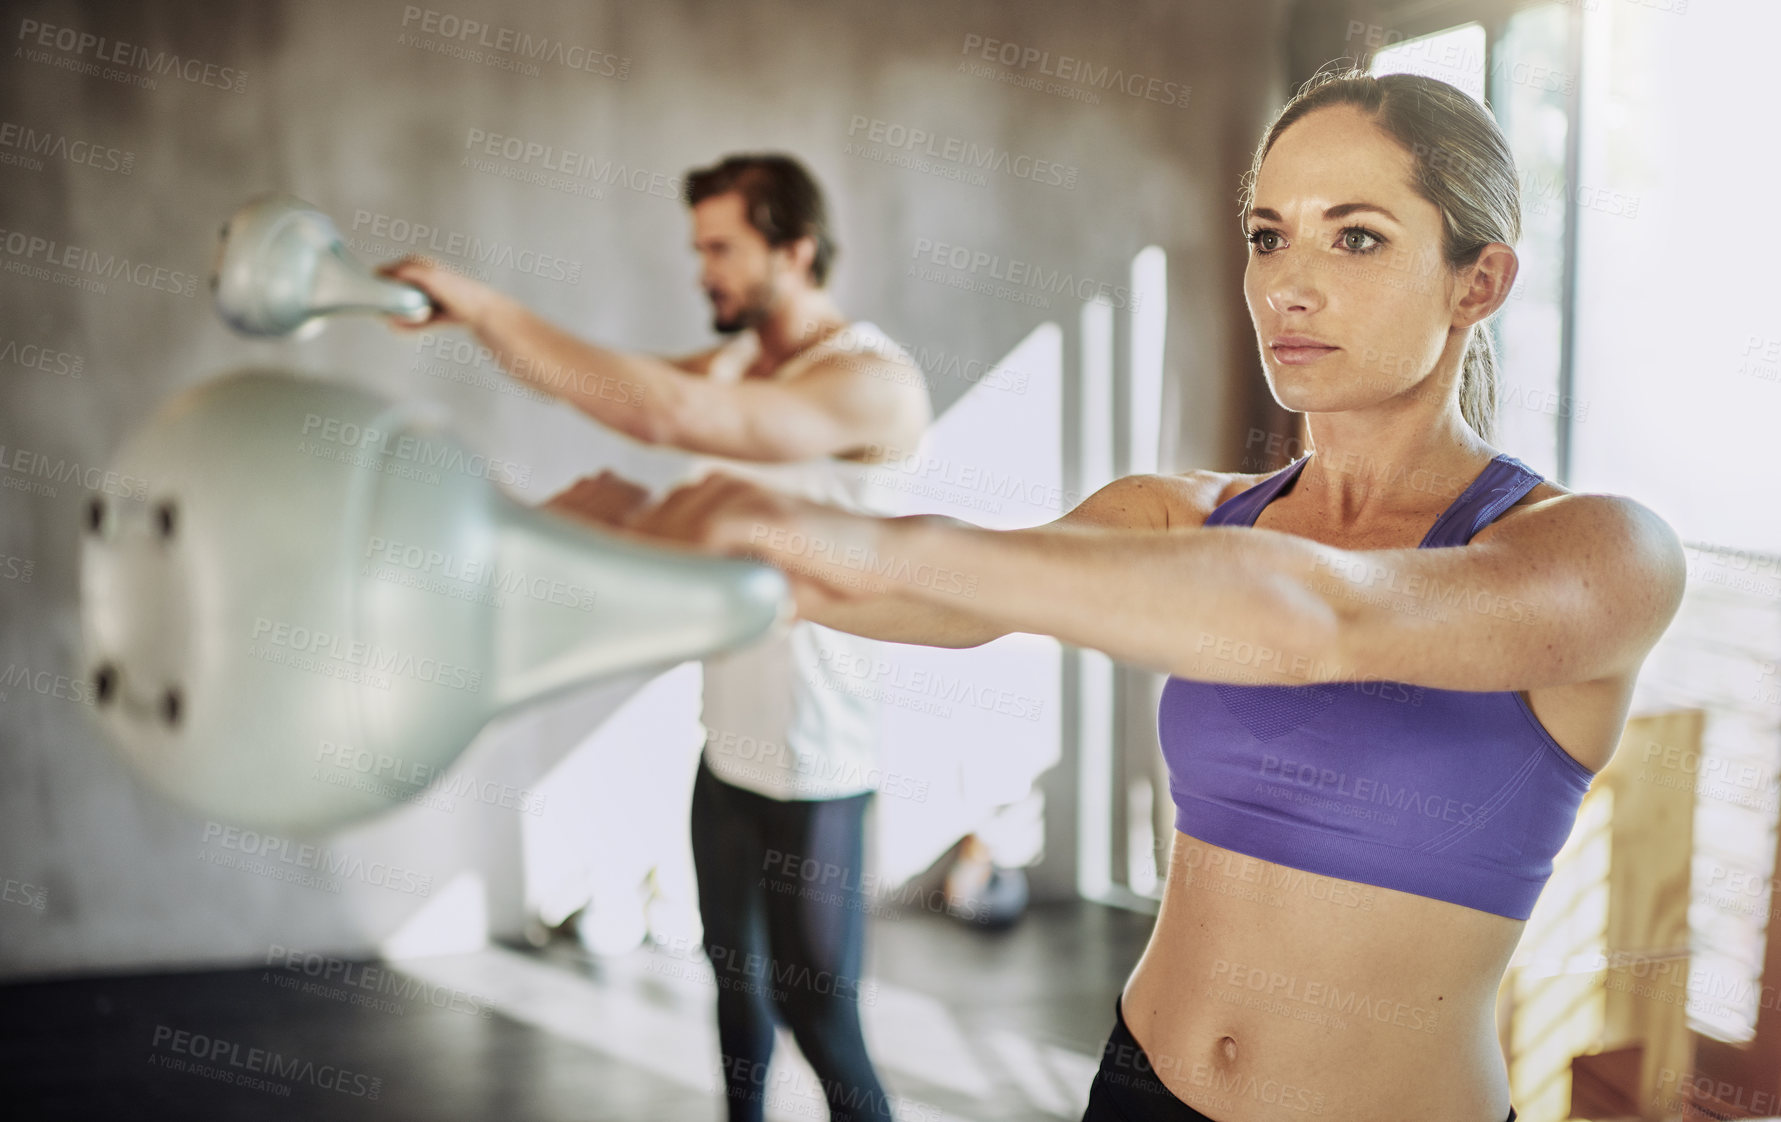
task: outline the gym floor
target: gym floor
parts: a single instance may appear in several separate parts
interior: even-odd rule
[[[498,946],[470,955],[409,960],[385,974],[379,964],[333,964],[331,977],[277,967],[26,983],[0,987],[0,1076],[12,1118],[176,1117],[190,1119],[500,1119],[504,1122],[722,1118],[710,971],[696,949],[649,946],[624,956],[596,959],[560,936],[541,949]],[[1083,902],[1036,905],[1012,931],[985,933],[939,915],[918,913],[872,920],[861,1006],[874,1058],[902,1121],[1078,1118],[1113,1015],[1113,1000],[1147,939],[1153,917]],[[821,1120],[828,1116],[816,1080],[783,1036],[768,1081],[768,1118]]]

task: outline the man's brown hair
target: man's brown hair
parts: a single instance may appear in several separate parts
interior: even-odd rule
[[[735,154],[710,167],[690,171],[685,178],[685,202],[690,206],[726,193],[740,194],[749,223],[774,247],[784,246],[808,235],[816,244],[809,274],[817,287],[824,285],[837,248],[830,232],[825,197],[813,177],[797,160],[782,154]]]

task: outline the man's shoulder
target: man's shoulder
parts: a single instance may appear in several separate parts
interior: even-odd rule
[[[908,351],[887,333],[869,320],[852,321],[832,335],[819,346],[834,355],[873,359],[912,366],[916,365]]]
[[[752,331],[744,331],[707,348],[682,357],[669,360],[671,364],[690,374],[709,377],[717,381],[732,381],[739,377],[758,353],[758,340]]]
[[[792,380],[804,378],[819,378],[823,381],[865,379],[874,385],[900,387],[906,390],[920,389],[925,397],[927,390],[925,378],[920,367],[905,349],[875,325],[866,320],[850,323],[813,348],[795,373],[777,375]]]

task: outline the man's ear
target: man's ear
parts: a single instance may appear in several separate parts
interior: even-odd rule
[[[806,277],[811,287],[818,287],[811,270],[816,253],[816,243],[814,238],[806,235],[778,248],[786,254],[788,267],[797,275]]]

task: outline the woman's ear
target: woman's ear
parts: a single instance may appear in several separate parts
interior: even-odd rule
[[[1489,317],[1506,302],[1518,272],[1519,262],[1514,250],[1504,243],[1495,242],[1484,245],[1475,261],[1462,271],[1453,321],[1455,327],[1469,327]]]

